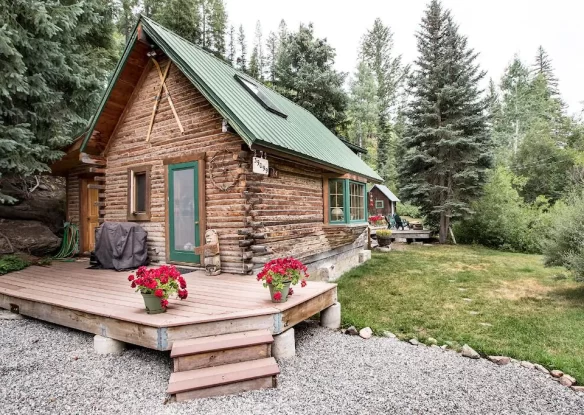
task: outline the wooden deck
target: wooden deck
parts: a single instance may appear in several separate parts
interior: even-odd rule
[[[170,350],[174,341],[223,334],[253,330],[268,329],[274,334],[278,334],[335,303],[337,299],[336,285],[323,282],[309,282],[305,288],[295,287],[294,294],[285,304],[275,304],[270,301],[268,291],[252,276],[223,274],[215,277],[205,275],[202,270],[183,275],[187,282],[189,297],[185,300],[171,299],[167,313],[152,315],[146,314],[141,295],[132,289],[127,279],[130,272],[88,269],[89,262],[81,260],[76,262],[55,262],[49,267],[32,266],[24,270],[4,275],[0,280],[0,308],[10,309],[30,317],[158,350]]]

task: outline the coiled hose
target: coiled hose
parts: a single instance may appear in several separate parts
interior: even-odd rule
[[[60,250],[53,258],[55,260],[70,260],[73,256],[79,252],[79,230],[78,226],[69,222],[64,222],[64,233],[62,242]]]

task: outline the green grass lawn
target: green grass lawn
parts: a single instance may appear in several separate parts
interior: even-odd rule
[[[562,268],[544,268],[541,256],[499,252],[485,248],[468,246],[411,246],[406,250],[387,253],[374,253],[372,260],[344,275],[339,281],[339,300],[342,305],[343,325],[361,327],[370,326],[377,334],[387,329],[404,339],[415,337],[423,341],[433,336],[441,344],[451,341],[455,348],[465,343],[486,355],[504,355],[541,364],[550,369],[560,369],[584,382],[584,283],[578,283]]]

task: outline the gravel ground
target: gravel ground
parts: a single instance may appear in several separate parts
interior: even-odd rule
[[[170,373],[170,355],[139,348],[129,349],[121,356],[97,356],[92,351],[92,335],[32,320],[0,321],[0,414],[138,414],[145,413],[168,414],[348,414],[411,413],[520,414],[546,413],[584,414],[584,396],[565,388],[538,372],[513,365],[499,367],[487,361],[466,359],[454,353],[409,344],[388,338],[375,338],[364,340],[307,324],[297,329],[297,357],[282,362],[278,389],[181,403],[166,403],[165,391]]]

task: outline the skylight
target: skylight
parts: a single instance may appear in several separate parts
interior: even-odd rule
[[[260,103],[265,109],[275,114],[284,118],[287,118],[287,115],[282,112],[267,96],[268,95],[264,94],[256,84],[236,74],[234,76],[237,81]]]

